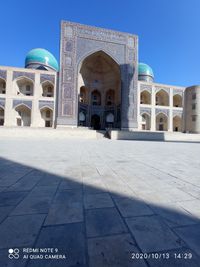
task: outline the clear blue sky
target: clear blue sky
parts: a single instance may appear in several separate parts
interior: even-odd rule
[[[60,20],[68,20],[81,23],[128,32],[139,35],[139,60],[150,65],[154,72],[156,82],[185,86],[195,84],[200,84],[200,0],[56,0],[6,0],[1,2],[1,10],[0,23],[1,27],[0,50],[0,65],[23,67],[26,54],[30,49],[40,47],[48,49],[59,61],[59,46],[60,24]]]

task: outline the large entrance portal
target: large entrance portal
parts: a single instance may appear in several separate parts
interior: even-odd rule
[[[120,118],[121,90],[121,86],[120,69],[118,64],[108,55],[104,51],[99,51],[90,55],[83,60],[81,66],[80,66],[78,83],[79,101],[78,114],[79,122],[78,124],[82,126],[91,127],[96,130],[103,129],[112,125],[113,128],[120,128]],[[109,124],[106,118],[107,118],[108,114],[112,114],[114,119],[112,124]],[[84,122],[82,121],[83,117],[79,114],[85,114],[84,118],[85,120]]]

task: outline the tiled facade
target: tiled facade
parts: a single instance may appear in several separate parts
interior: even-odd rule
[[[0,67],[0,124],[8,127],[19,126],[44,127],[73,127],[84,126],[89,128],[104,129],[108,127],[126,130],[167,131],[185,131],[184,124],[184,87],[180,87],[155,83],[150,75],[145,82],[143,73],[138,73],[138,37],[134,35],[70,22],[62,21],[61,26],[60,53],[60,68],[59,72],[47,68],[46,70],[6,67]],[[40,66],[39,62],[33,62],[32,66]]]

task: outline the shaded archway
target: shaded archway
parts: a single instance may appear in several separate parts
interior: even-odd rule
[[[165,90],[161,90],[157,92],[156,95],[156,105],[163,106],[169,106],[169,95]]]
[[[81,86],[80,90],[80,94],[79,99],[80,103],[87,104],[88,104],[88,91],[86,87],[85,86]]]
[[[100,121],[100,116],[96,114],[95,114],[91,116],[91,127],[95,130],[99,130],[101,128]]]
[[[141,92],[140,95],[140,104],[151,104],[151,94],[147,91],[145,90]]]
[[[0,78],[0,94],[5,94],[6,92],[6,81],[4,79]]]
[[[78,115],[82,110],[86,117],[85,126],[90,127],[95,125],[91,124],[93,120],[90,114],[96,114],[96,110],[98,107],[98,115],[100,119],[102,129],[106,127],[106,115],[108,111],[114,114],[116,118],[112,126],[118,128],[120,124],[120,116],[116,116],[120,112],[121,96],[121,84],[120,69],[118,64],[114,60],[114,59],[104,52],[105,51],[100,50],[86,57],[80,64],[79,69],[78,84],[79,106]],[[83,125],[82,124],[79,119],[79,125]]]
[[[173,131],[181,132],[182,130],[182,118],[180,116],[176,115],[177,116],[173,117]]]
[[[16,125],[19,126],[30,126],[31,124],[31,109],[27,106],[23,104],[20,105],[15,108],[16,113],[17,111],[16,118]]]
[[[141,129],[144,130],[150,130],[151,126],[151,116],[149,114],[145,113],[144,112],[141,116]]]
[[[20,78],[16,80],[16,94],[19,95],[29,96],[33,96],[33,91],[34,85],[32,80],[25,77],[20,77]]]
[[[173,96],[173,106],[176,107],[182,107],[182,97],[178,94],[177,94]]]
[[[166,115],[163,113],[159,113],[158,115],[157,113],[156,120],[156,130],[159,131],[168,131],[168,119],[167,115]]]
[[[52,127],[53,125],[53,113],[52,109],[49,108],[49,107],[45,107],[40,110],[42,121],[43,119],[43,127]]]
[[[0,126],[3,126],[4,124],[4,108],[0,107]]]

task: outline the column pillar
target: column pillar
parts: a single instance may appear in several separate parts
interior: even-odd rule
[[[156,87],[152,86],[151,101],[151,131],[156,131],[156,121],[155,106],[155,88]]]
[[[169,97],[169,107],[170,107],[169,111],[168,126],[168,131],[171,131],[172,133],[173,129],[173,90],[174,89],[170,88]]]
[[[13,83],[12,79],[13,75],[13,71],[11,70],[7,70],[6,88],[5,100],[4,117],[4,126],[16,126],[15,122],[14,115],[12,107],[13,101],[12,97],[13,93]]]
[[[31,117],[31,127],[38,127],[39,125],[39,105],[38,100],[40,96],[40,89],[39,91],[40,85],[40,75],[41,74],[37,73],[35,75],[35,80],[33,94],[32,102]]]

